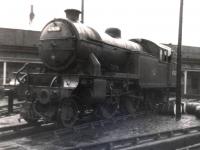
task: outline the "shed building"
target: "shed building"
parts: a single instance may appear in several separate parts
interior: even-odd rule
[[[30,62],[33,63],[41,63],[41,61],[38,56],[38,50],[36,46],[37,46],[39,40],[40,32],[38,31],[32,31],[15,29],[1,28],[0,29],[0,86],[6,85],[10,83],[10,82],[14,77],[13,72],[15,72],[26,63]]]
[[[200,47],[188,46],[182,46],[182,95],[188,97],[200,97]],[[167,46],[169,46],[175,50],[177,50],[177,46],[175,45],[170,44]]]

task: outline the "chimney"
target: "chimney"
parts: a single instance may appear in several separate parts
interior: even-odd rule
[[[77,22],[79,19],[79,14],[82,13],[78,10],[74,9],[67,9],[65,10],[66,16],[67,18],[72,21]]]
[[[121,30],[117,28],[109,28],[104,31],[109,35],[114,38],[121,38]]]

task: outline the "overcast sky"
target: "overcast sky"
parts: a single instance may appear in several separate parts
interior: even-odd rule
[[[158,42],[164,43],[168,43],[177,44],[178,38],[178,28],[179,10],[180,0],[85,0],[85,24],[90,26],[99,31],[103,31],[109,27],[117,27],[121,29],[122,33],[122,37],[127,39],[132,38],[144,38]],[[10,28],[14,28],[30,30],[41,30],[46,23],[52,19],[57,18],[65,18],[64,10],[68,8],[75,8],[80,10],[81,6],[81,0],[0,0],[1,3],[0,8],[0,27]],[[200,46],[200,0],[184,0],[184,7],[183,30],[183,44],[186,45],[196,46]],[[29,20],[30,6],[32,3],[34,5],[34,9],[35,17],[32,24],[29,24]]]

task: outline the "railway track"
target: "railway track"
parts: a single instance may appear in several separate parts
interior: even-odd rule
[[[65,148],[65,150],[147,150],[151,149],[158,150],[176,150],[174,149],[183,150],[187,150],[187,147],[188,148],[192,149],[193,147],[196,148],[196,147],[200,148],[199,140],[200,136],[200,126],[195,126],[195,127],[173,130],[150,134],[131,137],[123,139],[108,141],[103,142],[99,143],[88,144],[80,146],[68,148]],[[187,146],[185,148],[181,148],[185,146]],[[188,146],[188,145],[192,145],[193,146]],[[199,143],[197,144],[194,143]]]
[[[176,150],[199,150],[200,148],[200,143],[198,143],[196,144],[191,145],[184,147],[183,147],[179,149]]]
[[[14,115],[20,112],[20,108],[22,107],[20,107],[22,103],[15,103],[17,104],[13,104],[13,112],[11,113],[8,112],[8,105],[6,105],[0,106],[0,118],[6,117],[12,115]]]
[[[188,145],[192,145],[198,143],[200,138],[200,126],[196,126],[194,127],[179,129],[171,130],[162,132],[149,134],[145,134],[137,136],[115,140],[100,142],[89,144],[84,144],[76,146],[75,145],[71,146],[63,146],[62,150],[63,149],[68,150],[119,150],[147,150],[151,149],[160,150],[160,149],[164,150],[179,149],[183,147],[187,147]],[[102,127],[107,127],[108,124],[114,124],[118,122],[125,121],[128,119],[132,119],[136,117],[140,117],[145,113],[142,113],[132,116],[131,115],[119,116],[109,120],[103,120],[93,121],[81,124],[76,125],[72,128],[57,128],[55,124],[47,125],[43,125],[33,126],[26,124],[19,126],[15,126],[0,128],[0,142],[4,141],[9,140],[16,138],[27,137],[31,137],[31,139],[36,139],[33,137],[39,137],[39,141],[40,140],[46,139],[52,136],[57,137],[56,141],[54,140],[55,144],[61,142],[66,143],[66,135],[78,134],[82,131],[89,131],[92,129],[98,129]],[[6,145],[1,143],[0,146],[7,146],[8,149],[16,147],[16,145]]]
[[[100,120],[94,121],[83,123],[79,123],[73,127],[72,128],[68,128],[60,129],[55,131],[55,134],[60,134],[58,135],[62,134],[65,135],[63,134],[74,133],[78,133],[84,130],[93,129],[95,129],[101,127],[105,127],[110,124],[115,124],[120,121],[120,122],[123,121],[127,121],[129,119],[133,119],[137,117],[142,117],[140,116],[145,115],[145,113],[141,112],[142,113],[138,113],[134,115],[128,115],[118,116],[114,117],[111,119]]]
[[[70,133],[71,134],[79,132],[82,130],[90,129],[94,129],[98,127],[104,127],[108,124],[112,124],[117,122],[118,121],[126,120],[132,118],[143,115],[145,113],[139,113],[136,115],[128,115],[115,117],[112,119],[106,120],[90,121],[92,122],[83,123],[79,122],[78,124],[71,128],[61,128],[55,124],[52,123],[48,124],[42,124],[42,122],[34,125],[26,124],[17,125],[13,126],[9,126],[0,128],[0,141],[4,141],[14,139],[23,137],[32,136],[35,134],[39,133],[44,132],[48,132],[53,130],[56,135],[65,135]]]
[[[79,146],[63,146],[62,150],[147,150],[151,149],[158,150],[162,149],[163,150],[169,150],[174,149],[187,150],[182,148],[183,147],[194,144],[193,146],[199,146],[199,144],[195,144],[195,143],[199,142],[200,135],[199,130],[200,132],[200,126],[196,126],[194,127],[186,128],[167,131],[157,133],[138,135],[140,136],[135,136],[116,140],[106,141],[98,143],[87,144],[83,144]],[[107,124],[113,123],[115,122],[124,120],[129,119],[132,117],[138,117],[136,116],[130,116],[126,115],[128,116],[118,117],[114,122],[111,120],[101,120],[88,123],[85,123],[81,125],[77,125],[74,127],[70,129],[54,129],[56,128],[49,130],[40,130],[43,132],[39,132],[39,136],[41,140],[47,138],[52,135],[58,137],[57,142],[55,141],[53,142],[57,143],[61,142],[66,143],[66,135],[72,134],[74,133],[78,133],[82,130],[93,128],[94,129],[100,127],[106,127]],[[36,130],[29,132],[25,134],[28,135],[34,140],[34,136],[38,138],[38,134],[33,134],[31,133],[36,132]],[[16,145],[12,145],[12,146],[7,149],[9,149],[15,147],[16,147]],[[0,141],[2,141],[2,139],[0,136]],[[24,127],[22,127],[22,128],[24,132]],[[24,133],[23,136],[25,136]],[[39,131],[38,129],[37,132]]]
[[[20,112],[20,108],[14,108],[12,113],[8,113],[8,110],[1,110],[0,113],[0,118],[2,118],[14,115],[18,114]]]
[[[1,107],[0,105],[0,110],[3,110],[8,108],[8,105],[2,105]],[[13,107],[19,107],[24,103],[15,103],[17,104],[13,104]]]
[[[54,124],[41,124],[39,123],[34,125],[26,124],[27,123],[23,124],[11,126],[8,126],[0,128],[0,142],[18,138],[24,137],[32,135],[39,133],[45,132],[57,129],[59,128]]]

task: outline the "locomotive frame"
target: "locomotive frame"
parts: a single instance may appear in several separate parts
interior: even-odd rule
[[[40,119],[47,121],[54,121],[65,127],[72,126],[77,120],[85,115],[92,114],[106,118],[112,118],[117,112],[134,114],[138,109],[149,109],[154,110],[157,104],[161,102],[168,101],[170,92],[175,91],[176,67],[176,58],[171,49],[163,45],[157,44],[145,39],[133,39],[129,41],[122,40],[119,35],[119,30],[112,29],[107,31],[113,31],[109,35],[100,34],[93,29],[82,24],[78,23],[74,20],[55,19],[49,22],[42,31],[41,36],[41,43],[39,47],[40,56],[44,63],[44,66],[41,66],[41,71],[36,73],[30,73],[30,65],[26,65],[17,72],[16,77],[20,84],[17,88],[18,98],[25,101],[21,114],[25,120],[32,123],[36,122]],[[68,11],[72,16],[68,17],[73,19],[73,15],[80,13],[75,10]]]

